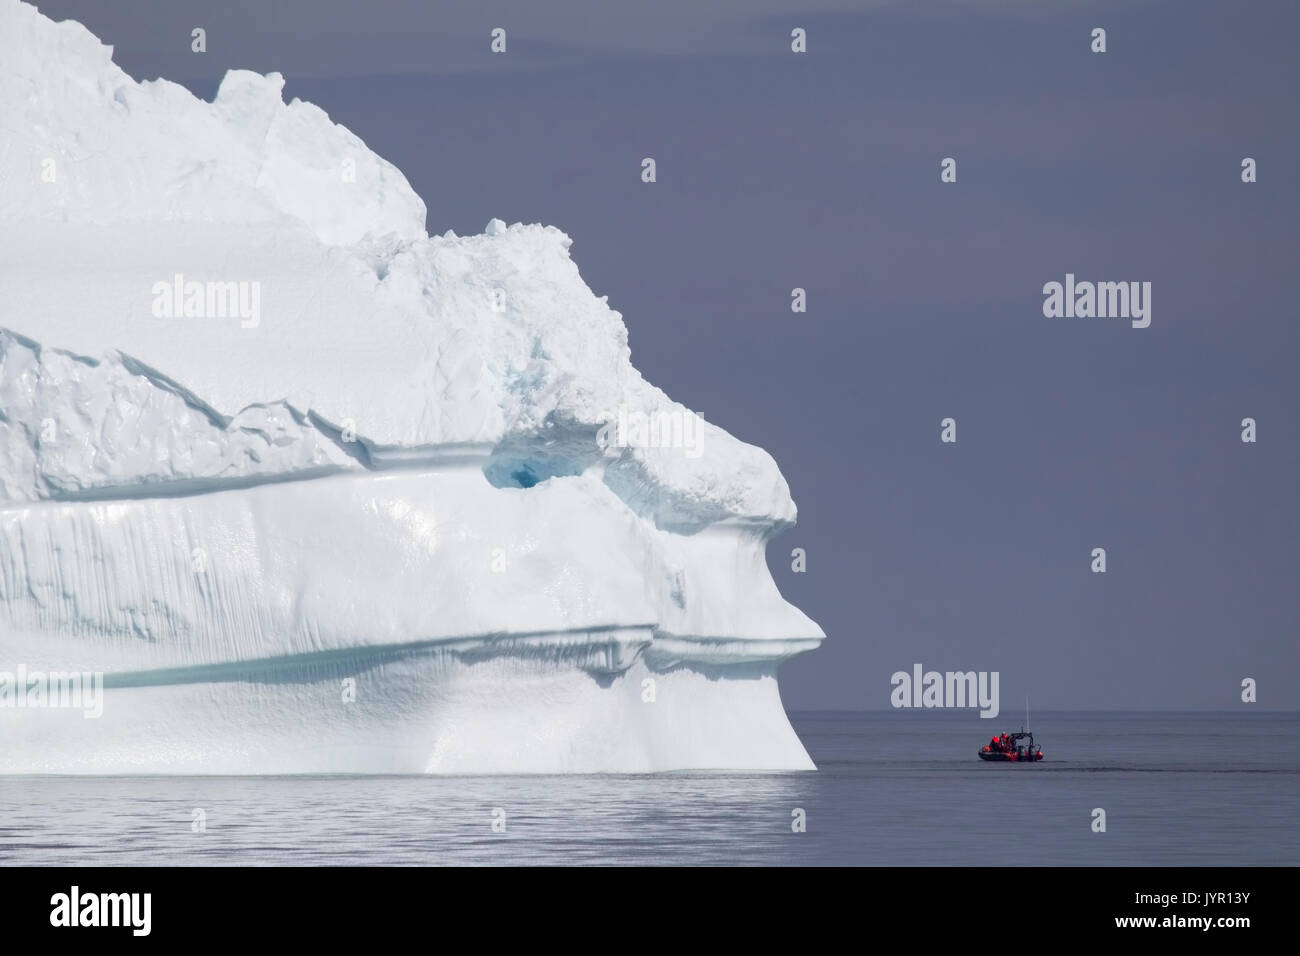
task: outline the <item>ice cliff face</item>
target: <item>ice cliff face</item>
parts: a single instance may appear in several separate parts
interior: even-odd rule
[[[674,404],[632,367],[622,318],[584,285],[560,230],[492,221],[482,236],[425,235],[425,206],[400,173],[311,104],[282,102],[280,76],[231,71],[211,104],[166,81],[137,83],[113,65],[110,50],[77,23],[53,23],[27,4],[0,0],[0,722],[7,732],[0,771],[577,771],[810,766],[782,711],[774,680],[777,661],[818,644],[823,632],[779,596],[764,563],[764,543],[796,518],[787,487],[771,457]],[[90,722],[52,708],[16,706],[21,688],[3,676],[19,667],[104,672],[104,716]]]

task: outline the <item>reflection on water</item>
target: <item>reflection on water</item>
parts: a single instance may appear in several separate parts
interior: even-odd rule
[[[112,777],[0,777],[0,862],[11,864],[297,864],[877,864],[1300,864],[1300,828],[1294,808],[1300,776],[1300,720],[1295,714],[1035,714],[1033,729],[1048,758],[1038,765],[985,764],[974,755],[994,730],[1016,730],[1018,723],[981,720],[972,712],[893,711],[884,713],[796,714],[793,722],[819,766],[818,773],[539,777]],[[1091,832],[1092,808],[1107,809],[1107,833]],[[792,832],[792,811],[806,812],[807,832]],[[492,829],[496,809],[504,812],[505,832]],[[203,811],[205,829],[195,833],[195,810]]]

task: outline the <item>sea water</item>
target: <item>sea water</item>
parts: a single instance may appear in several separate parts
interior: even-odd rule
[[[792,721],[819,768],[817,772],[504,777],[0,777],[0,863],[86,865],[642,864],[913,865],[1247,865],[1300,863],[1300,714],[1242,710],[1230,713],[1035,713],[1030,727],[1047,758],[1038,764],[984,763],[975,754],[995,732],[1019,730],[1022,718],[981,719],[972,712],[794,713]],[[1098,809],[1104,810],[1105,832],[1097,832]]]

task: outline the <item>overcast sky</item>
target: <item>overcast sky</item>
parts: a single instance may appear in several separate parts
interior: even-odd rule
[[[798,528],[769,545],[769,563],[785,595],[824,626],[828,642],[782,668],[783,697],[790,708],[887,708],[890,673],[912,668],[999,670],[1004,709],[1015,710],[1026,693],[1041,708],[1238,708],[1242,677],[1258,679],[1260,707],[1300,708],[1297,370],[1297,178],[1300,8],[1293,2],[845,2],[633,2],[227,2],[52,0],[37,5],[51,17],[79,19],[116,49],[116,61],[137,79],[165,75],[209,99],[226,68],[283,72],[287,94],[315,102],[401,169],[428,205],[430,231],[479,232],[490,218],[556,224],[574,237],[573,255],[589,285],[626,316],[635,365],[673,397],[777,457],[801,511]],[[1043,317],[1043,285],[1069,273],[1082,279],[1152,282],[1152,323]],[[491,28],[507,29],[508,54],[489,54]],[[790,53],[790,29],[808,30],[808,54]],[[643,156],[657,159],[658,183],[640,183]],[[940,444],[940,421],[957,419],[957,444]],[[1258,160],[1258,183],[1241,183],[1242,157]],[[941,158],[957,159],[957,183],[940,183]],[[192,27],[207,29],[207,53],[190,53]],[[789,311],[794,286],[807,289],[808,313]],[[1241,443],[1242,418],[1258,420],[1258,443]],[[807,573],[790,571],[791,548],[807,549]],[[1090,52],[1092,28],[1107,29],[1107,53]],[[1089,571],[1095,547],[1107,549],[1107,573]]]

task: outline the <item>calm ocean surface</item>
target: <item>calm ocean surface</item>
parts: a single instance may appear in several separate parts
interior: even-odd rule
[[[975,752],[996,730],[1017,731],[1018,717],[981,720],[972,712],[894,711],[885,713],[795,713],[794,723],[820,770],[801,774],[692,774],[578,777],[188,777],[0,777],[0,864],[153,865],[566,864],[805,864],[963,865],[968,864],[1300,865],[1300,715],[1292,713],[1171,714],[1035,713],[1031,727],[1047,758],[1037,765],[984,764]],[[1090,831],[1094,807],[1106,809],[1107,833]],[[806,811],[807,832],[791,832],[793,809]],[[506,832],[492,832],[493,808],[506,811]],[[206,812],[206,832],[192,832],[193,809]]]

